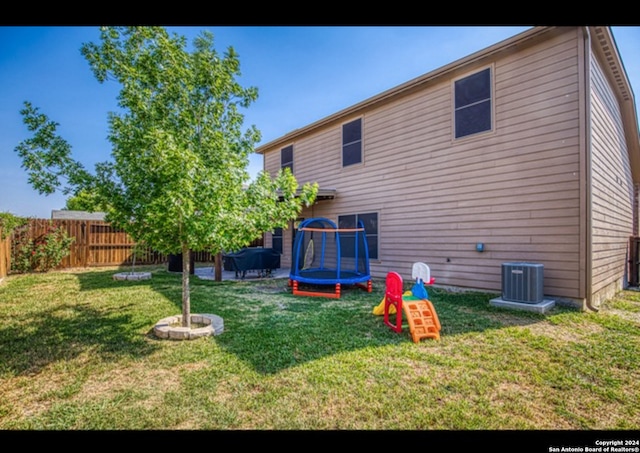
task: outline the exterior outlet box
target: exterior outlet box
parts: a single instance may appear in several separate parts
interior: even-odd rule
[[[535,304],[542,302],[544,297],[543,282],[543,273],[544,267],[542,264],[518,262],[512,263],[502,263],[502,299],[506,301]]]

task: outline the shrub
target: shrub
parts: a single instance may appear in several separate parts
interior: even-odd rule
[[[13,270],[20,273],[33,272],[46,272],[58,266],[65,257],[69,255],[70,251],[70,246],[76,238],[68,236],[67,232],[61,227],[55,227],[50,223],[46,231],[42,234],[34,238],[30,238],[28,228],[21,228],[17,230],[14,235],[15,244],[13,248],[14,253],[11,261]]]
[[[8,212],[0,212],[0,240],[4,240],[12,234],[14,230],[26,224],[27,223],[27,219],[20,217],[18,217]]]

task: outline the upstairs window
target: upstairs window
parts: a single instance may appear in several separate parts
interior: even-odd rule
[[[362,121],[360,118],[349,123],[343,124],[342,129],[342,165],[345,167],[362,162]]]
[[[281,169],[287,168],[291,169],[290,170],[293,175],[293,144],[286,147],[281,149]]]
[[[455,138],[460,138],[479,133],[492,130],[492,98],[491,69],[487,68],[479,72],[458,80],[454,82],[455,100]]]

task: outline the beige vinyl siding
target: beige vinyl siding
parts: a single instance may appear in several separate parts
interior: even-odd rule
[[[607,80],[596,57],[592,54],[591,63],[591,90],[592,166],[592,286],[593,300],[596,305],[604,298],[610,297],[618,290],[622,289],[625,264],[629,238],[633,233],[633,212],[634,190],[619,104],[611,86]]]
[[[326,216],[337,222],[337,215],[379,212],[379,260],[371,260],[372,275],[383,278],[389,270],[398,272],[406,279],[410,279],[412,262],[421,261],[427,263],[437,284],[495,291],[501,291],[501,263],[515,261],[535,262],[544,264],[544,291],[547,296],[580,298],[580,181],[577,31],[569,28],[567,32],[545,42],[493,60],[478,62],[475,67],[456,74],[459,78],[491,65],[494,84],[494,132],[458,141],[452,141],[452,78],[441,78],[426,89],[363,112],[363,164],[348,168],[341,168],[341,123],[335,123],[311,135],[297,138],[294,145],[296,160],[295,174],[299,182],[318,181],[321,187],[338,189],[335,200],[320,202],[304,212],[303,216]],[[278,148],[265,152],[265,169],[272,171],[279,169]],[[476,242],[484,242],[486,251],[481,253],[475,250]],[[285,250],[290,249],[290,236],[285,236]],[[290,261],[284,252],[283,266]],[[346,123],[358,117],[353,116],[342,120]]]

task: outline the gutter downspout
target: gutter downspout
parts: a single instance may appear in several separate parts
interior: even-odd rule
[[[590,86],[591,39],[589,27],[585,25],[584,29],[584,62],[585,96],[584,100],[585,122],[584,126],[585,134],[585,144],[586,200],[586,257],[585,270],[586,296],[585,301],[587,308],[596,312],[600,309],[593,305],[592,294],[592,273],[593,269],[592,256],[593,245],[592,240],[592,153],[590,102],[591,91]]]

